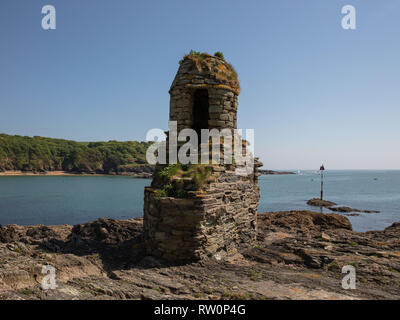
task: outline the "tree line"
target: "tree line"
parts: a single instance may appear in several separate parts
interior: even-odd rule
[[[146,155],[146,151],[151,142],[126,141],[122,142],[113,140],[106,142],[80,142],[69,140],[49,138],[37,136],[31,137],[15,135],[0,134],[0,171],[36,171],[40,172],[61,170],[70,172],[91,173],[104,173],[130,171],[135,171],[137,167],[143,166],[147,166]]]

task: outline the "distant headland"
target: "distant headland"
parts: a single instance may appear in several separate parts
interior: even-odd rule
[[[105,142],[79,142],[71,140],[34,136],[34,137],[15,135],[0,134],[0,176],[29,176],[44,175],[51,176],[74,175],[126,175],[144,178],[150,178],[156,168],[146,163],[146,151],[151,142],[129,141],[118,141],[112,140]],[[263,175],[278,175],[295,174],[295,172],[260,169],[259,173]]]
[[[54,175],[89,174],[116,174],[141,176],[146,177],[152,174],[154,168],[146,163],[146,151],[151,142],[126,141],[122,142],[113,140],[105,142],[80,142],[69,140],[41,137],[37,136],[33,137],[14,135],[0,134],[0,175],[35,175],[39,174]]]

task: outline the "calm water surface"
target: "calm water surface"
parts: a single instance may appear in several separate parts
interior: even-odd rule
[[[124,219],[142,216],[144,187],[150,184],[150,179],[137,179],[130,177],[110,176],[16,176],[14,177],[0,177],[0,224],[5,225],[13,223],[23,225],[43,224],[47,225],[62,224],[76,224],[91,221],[101,217]],[[327,171],[325,182],[325,198],[340,204],[360,209],[381,210],[379,214],[369,214],[363,213],[356,217],[349,217],[356,231],[377,230],[382,229],[394,222],[400,221],[400,171]],[[259,208],[259,212],[270,211],[309,209],[316,210],[306,205],[306,200],[319,195],[320,181],[318,175],[310,171],[304,171],[300,174],[292,175],[273,175],[260,177],[261,198]]]
[[[349,171],[328,171],[325,173],[324,194],[325,199],[335,202],[339,205],[343,205],[359,209],[379,210],[381,213],[372,214],[362,213],[358,216],[352,217],[348,217],[356,231],[379,230],[386,228],[394,222],[400,221],[400,171]],[[304,171],[297,175],[273,175],[260,177],[261,198],[259,208],[259,212],[268,211],[293,210],[306,209],[319,211],[319,208],[311,207],[306,204],[307,200],[313,197],[319,197],[320,189],[320,176],[310,171]],[[327,208],[323,212],[331,212]]]

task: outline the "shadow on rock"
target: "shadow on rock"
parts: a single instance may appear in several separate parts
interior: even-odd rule
[[[48,237],[42,241],[39,246],[42,250],[50,252],[58,252],[66,254],[70,253],[79,256],[88,256],[98,254],[104,269],[108,274],[111,279],[116,277],[113,271],[135,268],[143,269],[156,268],[168,266],[165,262],[146,255],[142,239],[142,232],[143,226],[142,219],[126,220],[122,221],[101,218],[96,221],[73,226],[70,234],[64,239],[53,237]]]

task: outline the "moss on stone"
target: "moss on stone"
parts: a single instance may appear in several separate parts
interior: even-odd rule
[[[187,54],[180,60],[180,64],[184,63],[186,60],[190,60],[194,65],[198,72],[206,74],[214,76],[217,81],[222,82],[230,87],[236,92],[240,92],[240,87],[238,79],[238,75],[236,71],[232,65],[225,60],[221,52],[217,52],[213,55],[204,52],[200,52],[191,50],[189,54]]]
[[[205,183],[213,181],[213,176],[212,178],[213,171],[211,166],[200,164],[182,164],[179,163],[175,164],[171,164],[165,167],[158,169],[155,173],[155,178],[159,180],[160,188],[155,190],[156,194],[161,197],[166,197],[187,198],[188,194],[187,185],[185,185],[185,181],[190,183],[192,190],[200,190]]]

